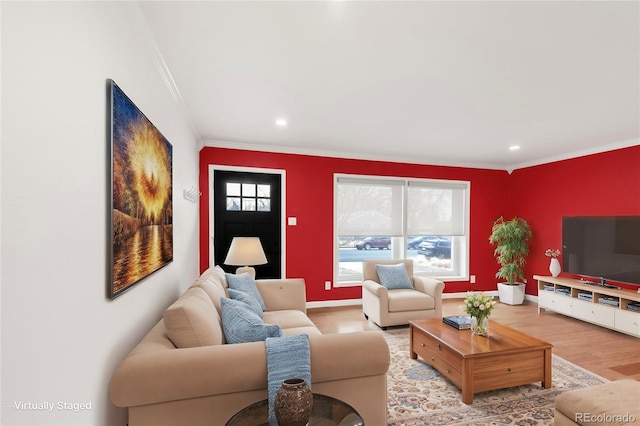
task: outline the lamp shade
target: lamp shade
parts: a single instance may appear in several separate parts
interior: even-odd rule
[[[245,266],[266,264],[267,262],[266,256],[262,247],[259,237],[234,237],[231,244],[227,255],[224,264],[235,266]]]

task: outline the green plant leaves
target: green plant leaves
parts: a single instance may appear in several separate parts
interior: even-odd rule
[[[529,250],[528,240],[532,237],[532,232],[526,220],[516,217],[508,221],[501,217],[494,222],[489,240],[491,244],[496,245],[494,255],[501,267],[496,274],[496,278],[501,278],[506,280],[508,284],[514,285],[516,281],[525,279],[523,270]]]

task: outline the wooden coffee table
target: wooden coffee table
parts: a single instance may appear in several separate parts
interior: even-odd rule
[[[489,321],[489,337],[472,335],[470,330],[459,330],[442,322],[441,317],[431,319],[410,321],[410,357],[415,360],[419,356],[441,373],[462,391],[462,401],[466,404],[472,404],[474,394],[479,392],[516,386],[540,381],[545,388],[551,388],[551,344],[493,321]]]

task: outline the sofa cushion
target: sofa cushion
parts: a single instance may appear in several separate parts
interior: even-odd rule
[[[218,265],[214,266],[214,267],[209,269],[209,273],[213,276],[219,280],[225,290],[228,286],[226,280],[226,274],[222,267]]]
[[[315,327],[314,323],[309,318],[309,317],[300,311],[296,310],[281,310],[277,311],[268,311],[264,312],[263,320],[268,323],[277,324],[283,329],[298,327]]]
[[[221,310],[220,299],[229,297],[227,288],[226,290],[218,279],[214,276],[210,276],[206,279],[200,281],[199,287],[205,291],[212,301],[217,311],[218,315],[222,316],[221,315]]]
[[[224,298],[221,299],[222,315],[222,326],[227,343],[239,343],[263,341],[268,337],[279,337],[284,335],[280,327],[276,324],[265,324],[263,320],[244,303],[237,300]]]
[[[397,289],[388,291],[388,299],[389,303],[388,312],[402,312],[435,309],[435,299],[432,297],[416,290],[400,289]]]
[[[599,417],[604,418],[608,417],[613,420],[617,418],[640,418],[640,382],[632,379],[623,379],[589,387],[573,390],[559,394],[555,400],[555,409],[577,424],[586,424],[590,423],[605,424],[595,420]],[[621,420],[619,424],[628,424]],[[607,421],[606,424],[614,424]]]
[[[199,286],[204,281],[209,280],[213,280],[220,283],[220,284],[226,291],[227,285],[224,270],[220,266],[216,265],[215,267],[211,267],[204,271],[198,278],[191,287],[195,287]]]
[[[163,317],[167,335],[177,348],[187,348],[223,344],[222,333],[220,326],[220,320],[216,310],[210,298],[201,288],[196,287],[189,289],[169,307],[165,311]]]
[[[376,271],[380,280],[380,284],[390,290],[393,289],[411,289],[413,288],[404,263],[400,263],[395,265],[387,265],[375,264]]]
[[[228,293],[232,299],[240,301],[248,305],[249,308],[254,312],[262,319],[264,313],[258,301],[253,297],[247,293],[237,290],[232,289],[228,289]]]
[[[282,331],[285,336],[289,336],[301,334],[307,334],[308,336],[315,335],[322,335],[322,333],[314,326],[308,326],[304,327],[296,327],[292,328],[282,329]]]
[[[227,284],[230,289],[239,290],[249,294],[259,303],[263,311],[267,309],[262,298],[258,290],[254,279],[247,273],[243,273],[238,275],[226,273],[226,278]]]

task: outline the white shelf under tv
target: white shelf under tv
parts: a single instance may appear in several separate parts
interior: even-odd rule
[[[551,310],[555,312],[627,334],[640,337],[640,313],[629,308],[630,304],[640,304],[640,293],[631,291],[587,284],[579,280],[569,278],[533,275],[538,283],[538,314],[540,309]]]

